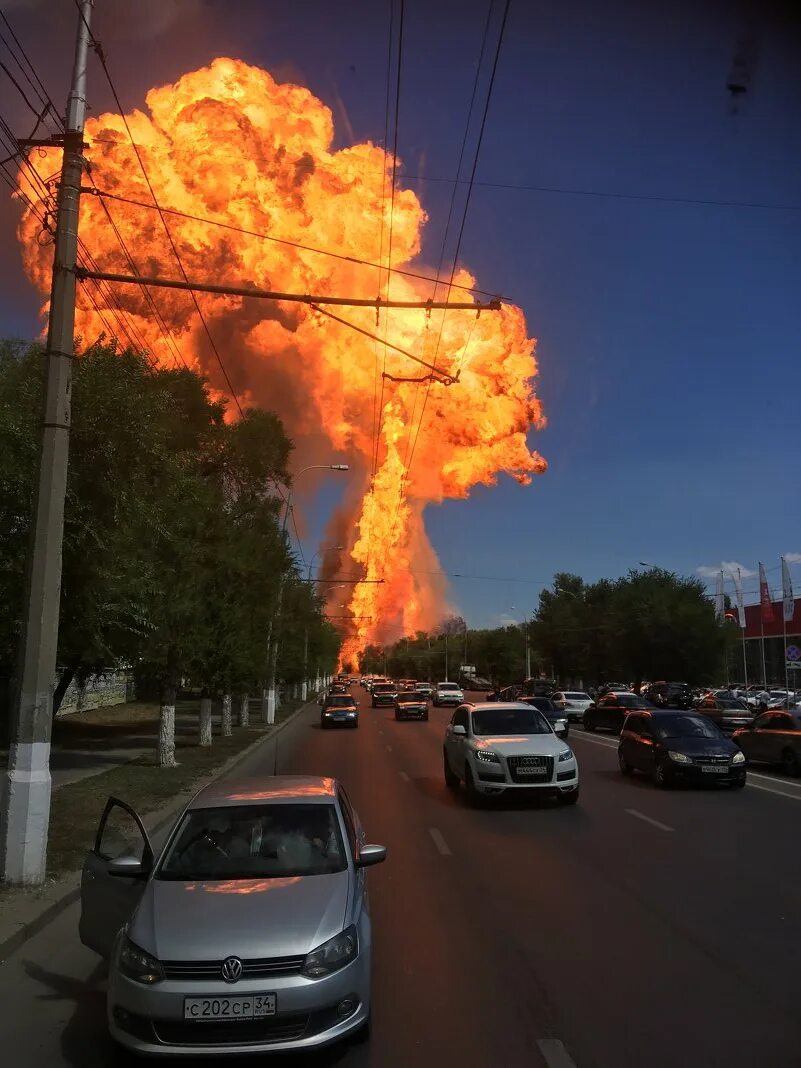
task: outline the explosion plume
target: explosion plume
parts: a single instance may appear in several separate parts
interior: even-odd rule
[[[197,298],[242,406],[252,402],[278,411],[298,443],[321,436],[347,456],[360,486],[347,516],[336,516],[337,540],[346,540],[350,561],[340,563],[341,572],[384,582],[352,586],[343,662],[356,661],[364,646],[435,626],[445,612],[445,586],[422,520],[425,505],[467,496],[475,484],[493,485],[502,472],[525,484],[547,464],[527,447],[526,432],[545,423],[532,383],[538,368],[521,309],[504,303],[500,312],[396,310],[361,308],[336,309],[341,317],[430,363],[457,380],[452,386],[425,378],[424,370],[405,356],[301,304],[199,294]],[[414,192],[397,187],[391,197],[393,156],[371,142],[334,150],[332,112],[304,86],[277,83],[268,72],[229,58],[222,58],[146,95],[148,114],[136,109],[127,119],[161,207],[225,222],[250,234],[175,215],[164,216],[189,279],[281,291],[420,301],[434,296],[433,283],[361,264],[360,260],[387,265],[391,232],[391,267],[406,269],[419,253],[426,214]],[[86,123],[91,185],[107,193],[150,204],[152,200],[120,115],[105,114]],[[158,212],[111,199],[106,204],[140,275],[180,276]],[[188,293],[155,289],[152,299],[185,357],[223,393],[226,386]],[[175,357],[139,287],[114,284],[92,293],[100,311],[111,311],[111,299],[123,307],[156,360],[171,367]],[[80,237],[101,271],[132,272],[98,196],[83,196]],[[48,293],[51,251],[41,246],[39,220],[29,211],[20,219],[19,234],[26,270],[43,294]],[[91,340],[105,328],[86,291],[79,300],[76,333]],[[60,162],[53,150],[30,158],[43,179],[51,179]],[[476,285],[468,271],[460,267],[453,281],[462,286]],[[32,200],[39,199],[23,171],[19,180]],[[296,247],[297,243],[339,254],[343,260]]]

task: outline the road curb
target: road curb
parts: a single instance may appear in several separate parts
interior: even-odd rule
[[[273,740],[303,712],[317,703],[314,699],[300,706],[266,735],[258,739],[228,760],[210,776],[179,796],[178,801],[173,800],[169,805],[153,811],[142,819],[149,833],[156,833],[172,820],[175,816],[202,787],[218,779],[241,764],[257,749]],[[34,919],[20,925],[19,929],[0,943],[0,964],[48,925],[80,897],[80,872],[63,877],[64,889],[55,892],[60,895],[48,904]]]

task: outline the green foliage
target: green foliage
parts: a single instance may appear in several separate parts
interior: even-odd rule
[[[95,345],[74,361],[73,418],[65,516],[59,660],[80,676],[117,662],[134,663],[155,685],[172,687],[186,675],[213,690],[253,690],[265,674],[268,634],[282,575],[297,578],[297,571],[279,522],[275,482],[286,482],[292,446],[275,414],[253,408],[237,423],[226,423],[224,406],[210,398],[203,378],[187,370],[153,372],[142,357],[111,345]],[[0,675],[10,675],[16,658],[37,465],[43,362],[41,347],[0,343],[0,604]],[[336,658],[339,643],[316,600],[308,598],[303,617],[285,614],[284,641],[289,649],[308,628],[327,669]]]

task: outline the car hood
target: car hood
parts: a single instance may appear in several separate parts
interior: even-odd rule
[[[546,734],[534,735],[504,736],[476,738],[473,743],[474,749],[489,749],[504,756],[525,755],[536,755],[555,756],[564,750],[566,743],[554,735]]]
[[[315,876],[236,880],[191,881],[151,880],[133,919],[129,933],[135,943],[161,960],[209,960],[234,955],[244,958],[303,955],[344,929],[351,875],[347,870],[340,873]]]
[[[680,752],[690,756],[724,756],[729,757],[738,751],[738,746],[725,738],[715,739],[687,737],[661,739],[661,743],[666,749]]]

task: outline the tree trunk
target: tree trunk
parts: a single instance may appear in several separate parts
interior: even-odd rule
[[[79,661],[78,659],[69,664],[62,673],[56,685],[53,696],[52,713],[54,719],[57,714],[66,692],[75,676]]]
[[[200,746],[210,746],[212,743],[212,704],[211,697],[204,691],[200,701],[199,726],[199,742]]]
[[[232,734],[232,698],[230,693],[225,693],[222,698],[221,715],[221,733],[223,737],[230,737]]]
[[[176,767],[175,750],[175,714],[176,688],[172,686],[165,686],[162,691],[159,726],[158,750],[159,766],[164,767]]]
[[[239,727],[249,727],[249,694],[246,693],[241,696],[241,700],[239,716]]]

